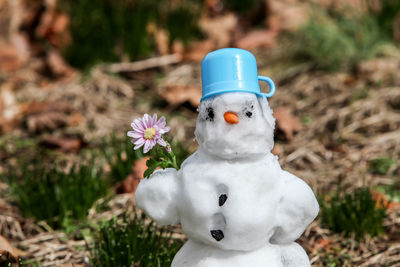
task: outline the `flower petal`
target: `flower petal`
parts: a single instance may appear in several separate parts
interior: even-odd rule
[[[155,114],[157,113],[153,114],[152,123],[153,126],[157,124],[157,114]]]
[[[146,141],[146,139],[144,138],[138,138],[138,139],[134,141],[135,146],[136,145],[141,145],[139,144],[143,145]]]
[[[170,127],[166,126],[168,127],[164,127],[163,129],[160,129],[160,133],[163,134],[168,132],[169,130],[170,132]]]
[[[156,124],[161,128],[165,127],[166,121],[165,122],[165,118],[163,115],[157,122]]]
[[[165,141],[165,140],[162,139],[162,138],[158,138],[160,139],[157,139],[157,143],[160,145],[165,147],[167,145]]]
[[[135,145],[134,150],[136,150],[143,146],[145,142],[141,143],[139,143]]]
[[[143,124],[144,122],[145,129],[153,127],[152,126],[151,121],[151,117],[147,114],[145,114],[143,120]]]
[[[139,132],[144,132],[145,128],[143,123],[141,119],[136,119],[131,123],[131,127],[135,130]]]
[[[127,134],[128,137],[135,138],[143,138],[143,133],[140,133],[136,131],[128,131]]]
[[[146,140],[145,145],[144,143],[144,148],[143,152],[146,153],[154,146],[153,142],[152,141],[154,140]]]

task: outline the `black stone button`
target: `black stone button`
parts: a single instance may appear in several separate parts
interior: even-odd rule
[[[224,237],[223,231],[221,230],[212,230],[210,231],[213,238],[217,241],[219,241],[223,239]]]
[[[219,206],[225,205],[223,204],[225,203],[227,199],[227,195],[225,194],[221,194],[219,198]]]

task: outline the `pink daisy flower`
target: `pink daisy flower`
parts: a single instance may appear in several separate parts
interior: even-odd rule
[[[162,146],[167,146],[166,142],[162,139],[162,134],[167,133],[170,129],[170,127],[166,126],[165,118],[161,117],[157,122],[157,114],[154,114],[152,117],[147,114],[146,113],[142,119],[135,119],[131,124],[133,131],[128,131],[127,136],[133,138],[132,143],[135,144],[134,150],[136,150],[143,146],[144,146],[143,152],[146,153],[156,145],[157,143]]]

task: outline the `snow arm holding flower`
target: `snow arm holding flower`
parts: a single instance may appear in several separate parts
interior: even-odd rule
[[[132,142],[135,146],[134,149],[136,150],[143,147],[143,152],[147,153],[155,146],[156,158],[150,158],[146,163],[148,167],[145,173],[145,177],[151,176],[147,179],[144,179],[140,182],[135,194],[136,205],[143,210],[158,223],[162,225],[175,224],[179,222],[179,216],[177,206],[178,193],[177,174],[178,167],[174,153],[172,152],[170,144],[164,140],[163,134],[167,133],[170,129],[166,124],[164,116],[157,120],[157,113],[152,117],[147,114],[141,119],[136,119],[131,123],[132,131],[129,131],[127,135],[132,138]],[[154,171],[157,167],[161,167],[163,169]],[[161,148],[156,146],[158,144]]]

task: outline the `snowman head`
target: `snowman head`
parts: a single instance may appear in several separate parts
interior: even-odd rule
[[[258,96],[254,93],[238,92],[219,94],[202,101],[199,108],[199,113],[196,125],[195,135],[198,143],[203,150],[209,154],[226,159],[231,159],[251,157],[257,157],[265,154],[272,149],[274,143],[273,136],[275,125],[275,120],[266,98]]]

